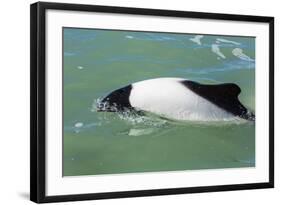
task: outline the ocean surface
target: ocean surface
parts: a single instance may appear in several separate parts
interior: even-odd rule
[[[63,55],[64,63],[63,67],[64,81],[63,90],[64,94],[63,115],[64,119],[63,154],[63,175],[68,176],[146,172],[209,169],[255,167],[255,123],[242,120],[236,120],[229,122],[199,122],[177,121],[162,118],[153,114],[142,116],[126,113],[122,114],[114,113],[96,112],[96,105],[97,101],[113,90],[137,81],[154,78],[165,77],[178,77],[185,78],[202,83],[216,84],[221,83],[235,83],[239,85],[242,91],[238,98],[249,109],[255,113],[255,37],[245,37],[221,36],[198,34],[181,34],[142,32],[118,31],[107,30],[64,28],[63,35]]]

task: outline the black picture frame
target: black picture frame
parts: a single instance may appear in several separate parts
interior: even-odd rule
[[[178,194],[221,191],[240,190],[251,189],[270,188],[274,188],[274,18],[272,17],[210,13],[150,9],[103,6],[75,4],[55,3],[39,2],[31,5],[30,10],[30,103],[30,194],[30,200],[38,203],[53,202],[102,199],[132,197]],[[45,45],[46,29],[45,31],[46,21],[46,13],[47,9],[74,11],[96,12],[109,13],[117,13],[135,15],[165,16],[174,17],[202,19],[228,20],[235,21],[260,22],[269,24],[269,102],[269,181],[261,183],[237,184],[198,187],[178,188],[150,190],[126,191],[118,192],[96,193],[67,195],[51,196],[46,196],[46,156],[45,152],[46,140],[46,129],[45,125],[46,109],[46,85],[45,76],[46,72]]]

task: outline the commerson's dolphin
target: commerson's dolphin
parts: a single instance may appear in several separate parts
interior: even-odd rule
[[[218,84],[214,85],[202,84],[190,80],[179,78],[158,78],[141,81],[131,84],[113,91],[101,100],[97,105],[97,111],[113,112],[130,110],[151,112],[171,119],[181,120],[202,121],[219,121],[240,118],[253,121],[255,120],[255,115],[239,102],[238,95],[240,94],[241,90],[238,85],[231,83]]]

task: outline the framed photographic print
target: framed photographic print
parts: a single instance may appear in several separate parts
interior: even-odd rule
[[[31,5],[31,191],[30,199],[37,203],[50,202],[115,198],[250,189],[274,187],[274,56],[274,17],[221,14],[165,10],[40,2]]]

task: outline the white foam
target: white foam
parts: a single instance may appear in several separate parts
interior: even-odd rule
[[[225,59],[226,58],[222,52],[220,50],[219,45],[215,44],[212,44],[212,49],[211,47],[212,52],[213,52],[219,56],[221,58]]]
[[[80,128],[83,127],[84,124],[82,122],[79,122],[75,123],[74,127],[76,128]]]
[[[84,67],[82,66],[77,66],[77,69],[82,70],[80,69],[84,69]]]
[[[236,45],[241,45],[241,43],[237,42],[224,39],[220,38],[217,38],[216,41],[217,43],[217,41],[225,43],[228,43]]]
[[[151,128],[143,129],[136,129],[132,128],[132,130],[131,128],[128,134],[130,136],[136,136],[147,135],[153,133],[155,129]]]
[[[176,40],[174,38],[170,37],[162,37],[163,40]]]
[[[135,37],[128,35],[124,36],[129,39],[133,39]]]
[[[251,58],[245,54],[244,54],[242,49],[240,48],[236,48],[232,50],[232,54],[237,57],[241,59],[242,60],[249,61],[253,61],[255,60]]]
[[[189,40],[194,42],[198,44],[198,45],[202,45],[201,40],[204,36],[202,35],[197,35],[194,37],[189,39]]]

